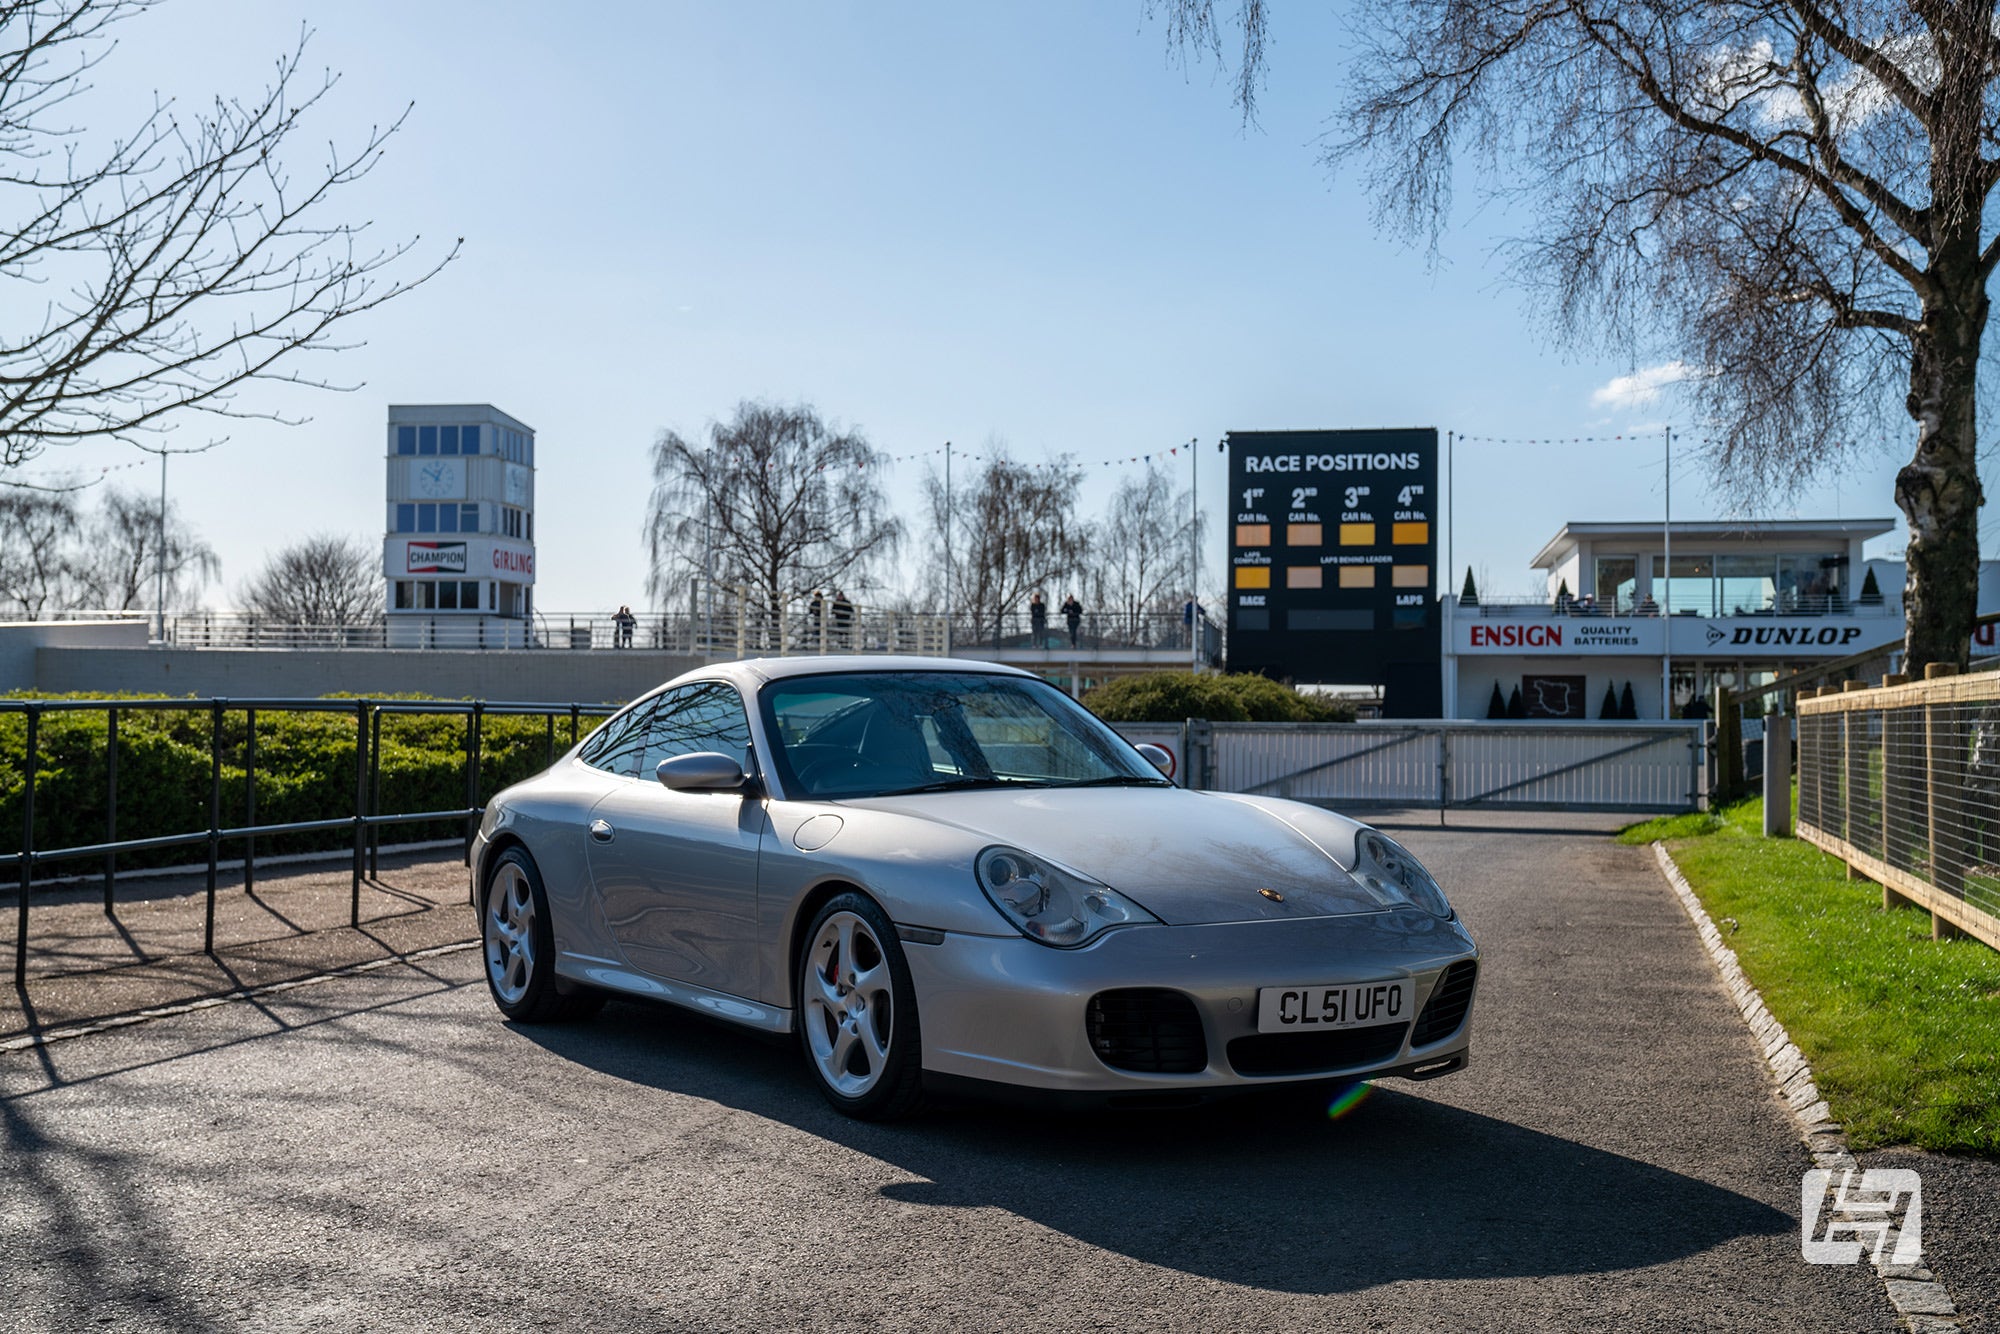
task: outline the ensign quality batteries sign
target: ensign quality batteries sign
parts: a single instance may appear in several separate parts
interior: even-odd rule
[[[1436,499],[1439,433],[1425,429],[1230,433],[1230,667],[1305,682],[1385,686],[1384,712],[1391,717],[1436,717],[1440,707]]]

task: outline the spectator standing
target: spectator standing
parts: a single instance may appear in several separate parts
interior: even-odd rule
[[[636,620],[628,605],[622,604],[614,616],[615,638],[615,646],[623,648],[632,646]]]
[[[1071,647],[1075,648],[1079,646],[1079,635],[1083,606],[1073,593],[1066,597],[1061,609],[1066,624]]]
[[[810,641],[816,646],[823,649],[827,646],[828,640],[826,617],[826,603],[822,590],[815,588],[812,593],[808,608]]]
[[[1041,649],[1047,648],[1048,609],[1041,592],[1038,590],[1032,595],[1029,607],[1032,640],[1034,648]]]
[[[836,589],[833,596],[832,611],[836,644],[843,649],[852,648],[851,630],[855,612],[854,606],[849,600],[843,590]]]

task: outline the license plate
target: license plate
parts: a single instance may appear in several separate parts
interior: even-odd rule
[[[1260,988],[1258,1002],[1258,1031],[1263,1033],[1320,1031],[1408,1021],[1414,988],[1411,979],[1331,985],[1311,985]]]

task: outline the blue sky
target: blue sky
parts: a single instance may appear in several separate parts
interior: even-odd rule
[[[1230,429],[1430,425],[1486,437],[1640,436],[1624,445],[1468,445],[1458,450],[1455,566],[1480,568],[1489,592],[1529,592],[1528,559],[1564,520],[1650,518],[1662,511],[1660,425],[1676,418],[1673,397],[1606,393],[1644,366],[1559,355],[1535,334],[1489,255],[1508,218],[1463,215],[1443,241],[1443,264],[1374,230],[1358,183],[1319,168],[1314,144],[1337,100],[1338,23],[1330,10],[1281,9],[1259,127],[1246,131],[1213,67],[1182,68],[1137,1],[984,5],[817,3],[599,5],[172,0],[123,27],[124,45],[100,73],[90,124],[160,92],[197,102],[220,90],[252,94],[306,22],[315,29],[308,60],[343,76],[299,148],[346,140],[415,100],[407,126],[343,211],[432,256],[463,235],[463,256],[436,280],[350,330],[366,343],[311,367],[360,389],[350,394],[260,393],[254,401],[312,418],[302,426],[234,425],[220,449],[173,464],[171,493],[224,559],[220,606],[274,545],[322,528],[381,537],[383,412],[388,403],[490,401],[539,431],[539,608],[552,614],[641,602],[648,444],[662,426],[693,434],[745,397],[805,399],[894,454],[1001,439],[1027,460],[1068,451],[1093,467],[1085,504],[1101,507],[1120,472],[1095,463],[1202,441],[1202,495],[1212,517],[1223,505],[1218,437]],[[1768,509],[1775,516],[1890,516],[1899,439],[1861,456],[1832,484]],[[1675,517],[1719,517],[1734,507],[1688,452],[1675,461]],[[891,495],[914,515],[922,464],[895,469]],[[41,462],[94,468],[133,457],[106,447]],[[1220,523],[1204,584],[1221,585]],[[156,488],[157,471],[138,468],[114,479]],[[1900,554],[1901,532],[1871,545],[1870,554]],[[188,421],[182,440],[207,438],[211,423]]]

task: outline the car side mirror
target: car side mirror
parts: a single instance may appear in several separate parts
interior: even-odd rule
[[[671,757],[659,762],[655,772],[659,781],[671,791],[743,791],[749,784],[742,768],[734,758],[715,752],[698,752]]]
[[[1175,772],[1175,762],[1171,753],[1162,747],[1149,743],[1140,743],[1135,748],[1137,752],[1165,776],[1171,779]]]

